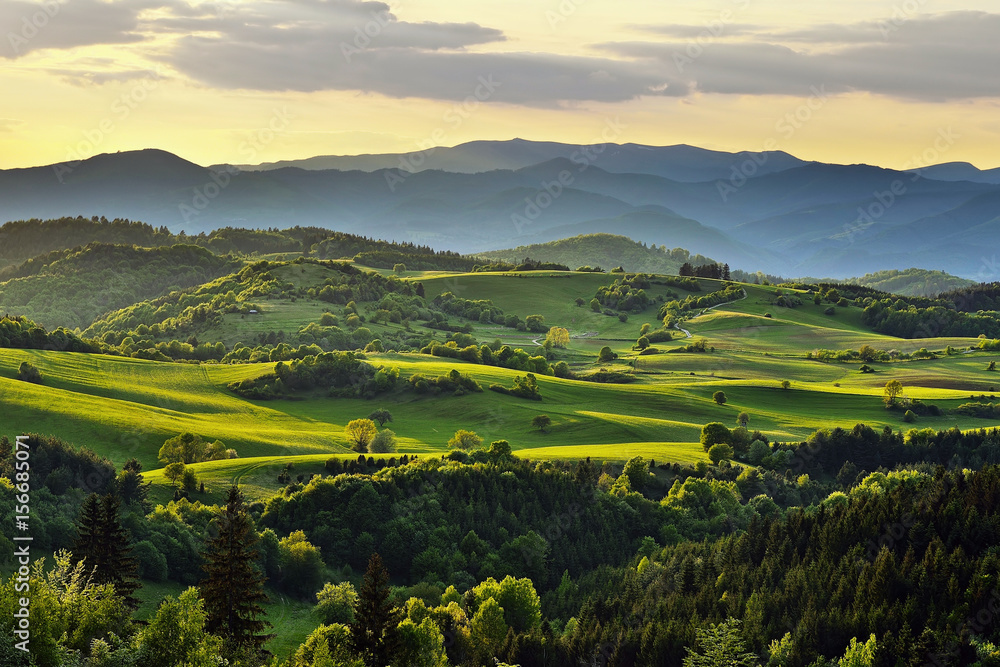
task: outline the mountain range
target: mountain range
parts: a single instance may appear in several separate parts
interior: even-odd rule
[[[136,219],[190,234],[226,226],[267,228],[311,225],[470,253],[535,244],[582,234],[611,232],[652,244],[684,248],[740,268],[789,275],[823,275],[839,277],[917,266],[980,280],[996,279],[999,270],[990,249],[1000,242],[1000,170],[981,170],[964,163],[947,163],[911,173],[870,166],[809,163],[782,152],[726,153],[685,146],[654,147],[631,144],[584,146],[517,140],[502,142],[476,142],[414,154],[321,157],[267,165],[203,167],[166,152],[153,149],[99,155],[81,162],[0,171],[0,221],[78,215]]]

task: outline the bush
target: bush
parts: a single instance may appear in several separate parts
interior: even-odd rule
[[[450,448],[455,448],[463,450],[472,450],[476,449],[482,445],[483,439],[474,432],[466,430],[458,430],[452,438],[447,443]]]
[[[828,307],[824,310],[824,314],[830,316],[835,315],[835,311],[836,312],[834,307]]]
[[[599,352],[598,360],[602,363],[606,363],[614,360],[618,358],[617,354],[613,352],[609,346],[603,346]]]
[[[907,410],[904,414],[903,421],[909,423],[916,421],[917,417],[915,413],[911,410]]]
[[[376,434],[368,445],[368,453],[388,453],[396,451],[396,440],[395,433],[389,429],[384,429]]]
[[[42,378],[41,374],[35,366],[25,361],[20,364],[18,370],[18,379],[24,381],[37,384],[42,384]]]
[[[732,459],[734,452],[733,448],[729,445],[724,443],[714,444],[709,450],[708,455],[712,463],[718,465],[723,460],[728,460]]]
[[[335,623],[348,624],[354,622],[354,606],[358,597],[353,585],[349,582],[345,582],[335,585],[328,581],[316,595],[317,603],[314,609],[323,624],[328,625]]]

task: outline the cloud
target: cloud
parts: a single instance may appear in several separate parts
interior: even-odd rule
[[[23,120],[8,118],[0,118],[0,132],[13,132],[19,127],[25,124]]]
[[[639,24],[630,24],[626,27],[636,31],[656,34],[681,39],[696,39],[700,37],[710,36],[719,38],[758,34],[764,30],[762,26],[755,24],[726,23],[721,20],[713,23],[698,25],[672,24],[647,25]]]
[[[841,26],[826,25],[804,30],[760,36],[750,40],[707,42],[635,42],[603,44],[599,47],[620,57],[661,62],[666,71],[699,92],[747,95],[804,94],[812,87],[825,86],[830,93],[861,91],[921,101],[944,101],[1000,95],[1000,39],[1000,15],[981,12],[954,12],[902,20]]]
[[[32,2],[20,0],[6,0],[0,4],[0,25],[7,29],[0,57],[8,59],[16,59],[36,50],[47,49],[65,49],[102,44],[124,44],[140,42],[144,39],[140,31],[140,17],[145,11],[166,6],[172,0],[138,0],[126,2],[103,2],[99,0],[79,0]]]
[[[502,32],[472,23],[413,23],[400,21],[380,2],[301,0],[297,2],[254,2],[240,5],[232,14],[203,14],[167,19],[165,26],[188,33],[161,59],[191,78],[216,88],[286,91],[350,90],[402,98],[413,97],[459,101],[483,91],[482,80],[496,82],[487,93],[491,101],[543,106],[581,100],[620,101],[647,94],[683,94],[687,90],[680,82],[663,78],[654,64],[634,64],[608,58],[569,57],[540,53],[472,53],[466,47],[506,40]]]

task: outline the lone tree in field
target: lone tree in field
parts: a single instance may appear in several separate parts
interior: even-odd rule
[[[782,389],[787,390],[791,389],[791,384],[789,380],[782,380],[781,385]]]
[[[543,432],[545,432],[546,429],[552,422],[551,418],[547,415],[536,415],[532,420],[532,427],[536,428]]]
[[[474,432],[466,430],[458,430],[451,439],[447,443],[450,448],[456,448],[464,450],[471,450],[480,447],[484,440]]]
[[[603,346],[599,352],[599,362],[604,363],[612,361],[617,359],[618,355],[608,346]]]
[[[352,443],[352,450],[359,452],[366,452],[369,444],[377,433],[377,428],[374,422],[370,419],[357,419],[349,422],[345,428],[345,433],[347,437]]]
[[[227,652],[231,655],[258,650],[273,636],[262,634],[272,624],[258,618],[266,614],[262,604],[268,600],[263,588],[266,577],[256,569],[259,553],[256,548],[258,537],[241,492],[235,484],[228,490],[226,504],[212,524],[217,532],[208,542],[203,554],[205,578],[200,585],[201,596],[205,602],[208,631],[223,638]]]
[[[570,340],[570,336],[568,330],[562,327],[551,327],[548,332],[545,342],[550,343],[553,347],[564,348],[568,347]]]
[[[716,391],[713,395],[713,399],[717,404],[722,405],[726,404],[727,398],[723,391]]]
[[[368,449],[369,453],[388,453],[396,451],[396,437],[394,432],[389,429],[384,429],[376,434],[369,444]]]
[[[996,369],[996,361],[990,361],[988,366],[987,369],[989,371],[995,371]]]
[[[129,534],[123,527],[119,518],[120,499],[112,493],[102,497],[92,493],[84,502],[77,525],[77,535],[72,551],[74,564],[83,561],[85,569],[92,574],[92,581],[97,584],[113,584],[116,593],[134,611],[139,605],[139,601],[133,594],[140,586],[137,559],[131,556],[132,547]]]
[[[750,415],[746,412],[740,412],[736,420],[739,426],[746,428],[750,420]]]
[[[389,664],[397,644],[397,626],[400,620],[398,610],[394,608],[390,598],[389,576],[379,553],[373,553],[370,557],[354,608],[354,621],[350,627],[352,645],[361,656],[366,667],[383,667]]]
[[[887,408],[894,405],[901,394],[902,394],[903,388],[902,384],[897,380],[891,380],[885,385],[884,394],[884,402]]]
[[[387,409],[381,408],[372,412],[368,417],[369,420],[376,421],[379,423],[379,427],[384,427],[385,423],[394,421],[390,412]]]

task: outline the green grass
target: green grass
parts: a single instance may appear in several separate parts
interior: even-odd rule
[[[637,358],[634,383],[600,384],[540,376],[542,401],[530,401],[486,391],[459,397],[420,395],[402,388],[376,400],[332,399],[318,393],[298,400],[248,401],[226,390],[228,383],[270,371],[273,364],[235,365],[164,363],[115,357],[42,351],[0,350],[0,431],[9,435],[25,430],[53,434],[106,455],[117,464],[136,456],[158,484],[161,501],[171,492],[156,474],[158,449],[167,438],[187,430],[237,449],[241,459],[198,465],[212,502],[220,489],[235,481],[245,484],[251,497],[261,500],[277,486],[276,477],[286,462],[294,462],[293,476],[316,474],[330,455],[352,456],[343,425],[382,406],[392,411],[399,453],[440,455],[456,429],[474,429],[487,441],[506,439],[524,456],[621,460],[634,451],[662,460],[693,461],[703,457],[697,443],[702,425],[713,420],[732,425],[741,410],[751,414],[750,426],[777,440],[801,439],[820,427],[851,426],[857,422],[908,430],[900,412],[885,411],[881,402],[882,388],[890,378],[902,381],[907,396],[938,404],[946,413],[940,417],[924,417],[911,426],[976,428],[993,425],[986,420],[949,413],[970,396],[1000,390],[1000,375],[984,370],[994,355],[978,352],[918,361],[872,364],[876,373],[860,374],[858,364],[824,363],[804,358],[811,350],[857,348],[866,343],[882,349],[968,348],[976,339],[926,339],[906,341],[864,331],[858,308],[838,308],[832,317],[806,297],[797,309],[775,308],[773,288],[747,285],[748,299],[724,305],[685,321],[684,327],[716,349],[710,353],[667,353],[689,342],[682,337],[655,345],[662,353],[637,357],[631,348],[642,322],[655,320],[655,305],[625,323],[574,305],[576,296],[589,300],[599,285],[613,281],[614,275],[532,271],[523,277],[489,274],[456,274],[422,277],[428,298],[447,290],[468,298],[489,298],[509,313],[545,315],[547,324],[567,326],[573,335],[569,350],[558,352],[578,371],[597,368],[596,351],[609,344],[622,358],[606,366],[631,372]],[[516,371],[414,354],[369,355],[373,363],[398,366],[404,379],[416,372],[438,376],[456,368],[473,376],[486,389],[492,382],[511,386]],[[294,327],[319,316],[317,303],[264,302],[267,327]],[[475,327],[479,340],[505,339],[535,351],[531,335],[495,327]],[[15,380],[16,368],[25,359],[40,369],[45,381],[40,387]],[[290,267],[287,279],[313,283],[323,266]],[[529,425],[537,414],[549,414],[553,424],[543,434]],[[716,405],[711,395],[721,388],[728,396],[726,405]],[[783,379],[791,381],[791,390],[780,389]],[[706,293],[719,283],[705,280]]]
[[[320,623],[312,611],[313,605],[308,602],[291,598],[271,589],[266,589],[270,600],[263,605],[266,612],[265,617],[272,625],[270,632],[277,635],[264,646],[282,660],[287,659]],[[172,581],[156,582],[144,580],[137,594],[141,604],[134,617],[140,620],[149,620],[154,614],[161,601],[167,596],[178,597],[188,586]]]

